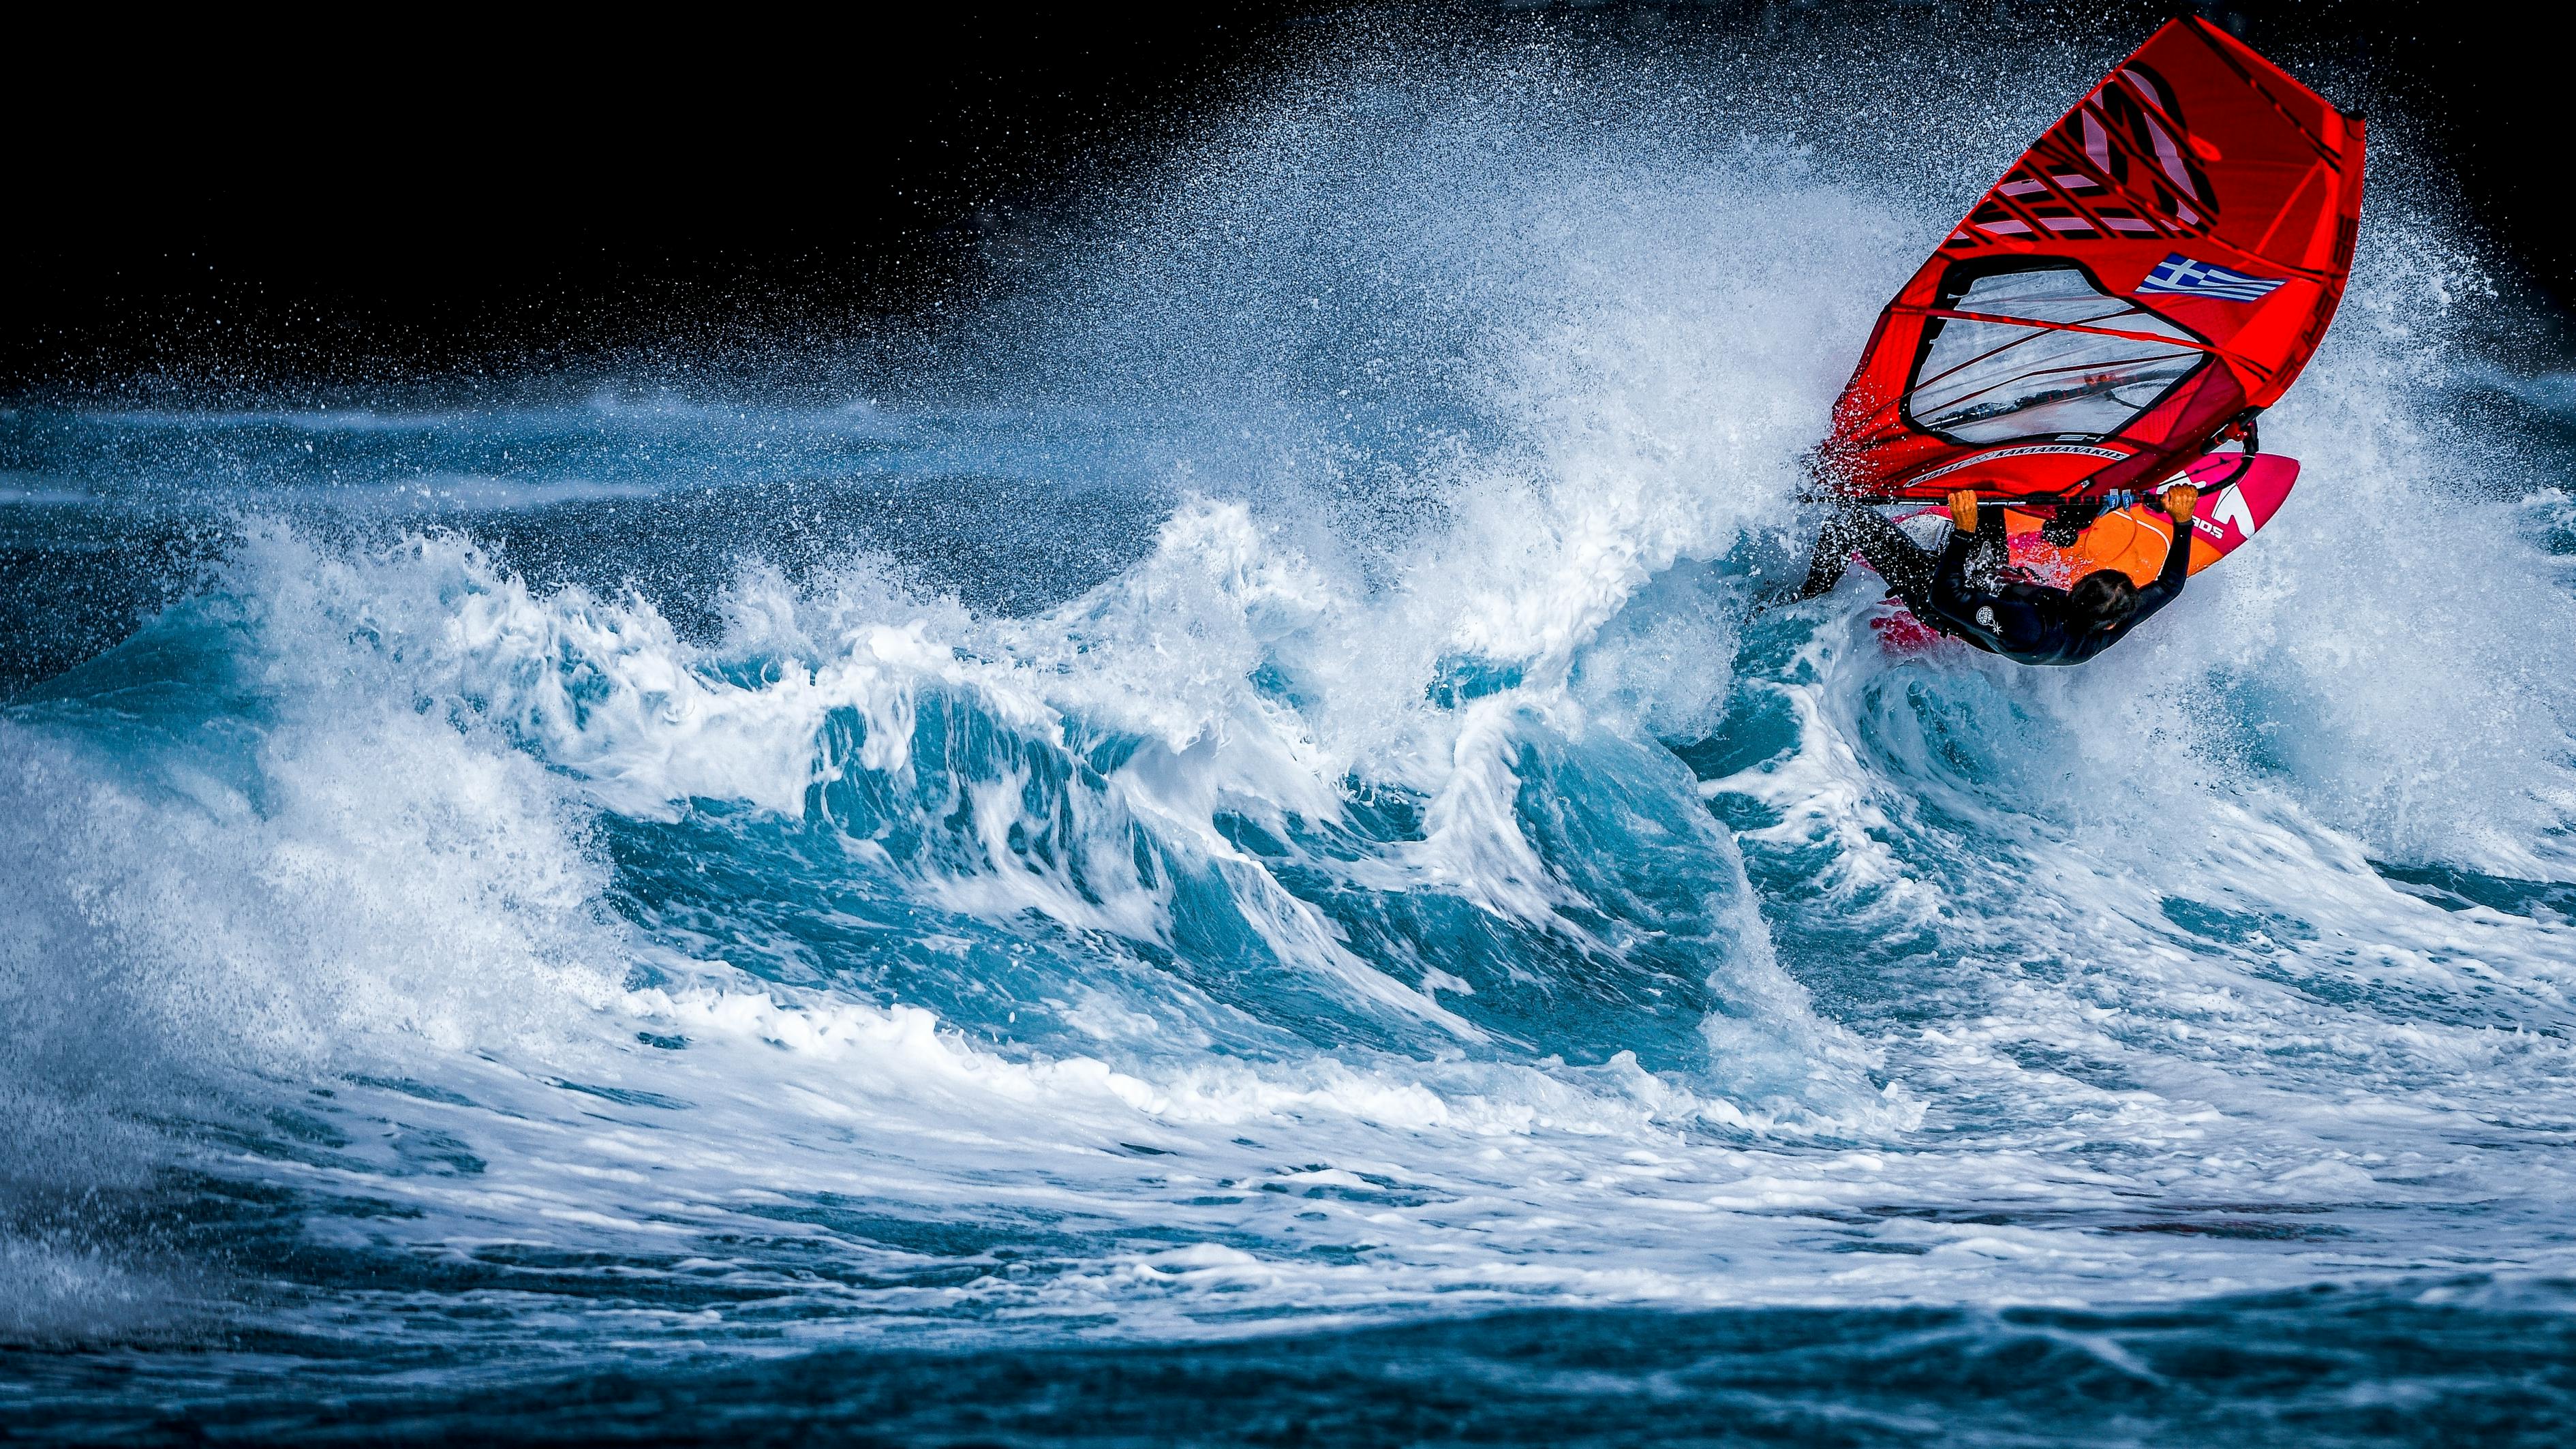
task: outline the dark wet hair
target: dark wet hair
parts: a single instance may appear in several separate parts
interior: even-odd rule
[[[2127,619],[2137,608],[2138,592],[2132,580],[2120,569],[2106,568],[2088,574],[2075,584],[2069,595],[2070,608],[2078,620],[2100,627],[2116,624]]]

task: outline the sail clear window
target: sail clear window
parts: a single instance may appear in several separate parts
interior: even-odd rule
[[[2115,432],[2197,367],[2205,356],[2181,329],[2126,299],[2102,292],[2079,267],[2063,265],[1979,276],[1955,297],[1945,288],[1944,309],[2043,323],[2075,323],[2143,335],[2127,337],[1958,318],[1933,319],[1931,339],[1912,381],[1905,410],[1918,427],[1977,445],[2038,436],[2099,438]]]

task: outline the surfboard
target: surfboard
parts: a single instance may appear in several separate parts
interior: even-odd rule
[[[2317,349],[2338,307],[2350,270],[2364,183],[2364,125],[2207,20],[2190,15],[2165,23],[2034,144],[1940,243],[1882,312],[1813,462],[1820,485],[1847,498],[1927,502],[1964,487],[1992,500],[2046,502],[2145,490],[2250,427],[2255,414],[2282,396]]]
[[[2052,545],[2040,533],[2046,520],[2038,511],[2006,507],[2005,524],[2009,561],[2038,582],[2062,588],[2101,568],[2119,568],[2142,587],[2160,574],[2173,541],[2173,520],[2152,498],[2103,513],[2069,548]],[[2189,573],[2195,576],[2240,548],[2276,516],[2297,480],[2299,462],[2278,454],[2204,454],[2167,482],[2190,482],[2203,491],[2193,519]],[[1946,638],[1891,599],[1892,607],[1870,620],[1883,643],[1899,652],[1916,652]],[[1912,519],[1947,512],[1928,508],[1904,516]]]
[[[2173,535],[2173,521],[2158,503],[2151,499],[2104,513],[2067,549],[2048,544],[2040,535],[2044,520],[2037,512],[2006,508],[2006,534],[2012,562],[2030,570],[2038,580],[2061,588],[2100,568],[2119,567],[2141,587],[2153,581],[2164,565]],[[2299,470],[2298,461],[2277,454],[2208,454],[2187,465],[2175,481],[2189,481],[2203,491],[2194,519],[2189,572],[2196,575],[2241,547],[2272,519],[2294,486]]]

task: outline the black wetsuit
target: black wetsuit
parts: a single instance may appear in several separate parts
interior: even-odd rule
[[[1838,583],[1848,554],[1856,549],[1924,623],[1980,648],[2029,665],[2081,664],[2110,646],[2180,594],[2188,572],[2188,541],[2170,549],[2158,578],[2138,591],[2136,609],[2119,622],[2103,625],[2073,613],[2068,591],[2004,576],[2003,510],[1992,507],[1981,509],[1979,530],[1972,534],[1952,530],[1945,548],[1936,557],[1873,509],[1847,503],[1825,525],[1801,597],[1814,597]]]

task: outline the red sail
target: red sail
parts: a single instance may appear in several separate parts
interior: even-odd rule
[[[2222,31],[2191,17],[2170,21],[2047,132],[1966,217],[1882,314],[1818,457],[1825,480],[1849,494],[1887,499],[1934,498],[1961,487],[2010,498],[2072,497],[2152,484],[2210,445],[2235,420],[2280,398],[2321,342],[2349,275],[2363,182],[2363,126]]]

